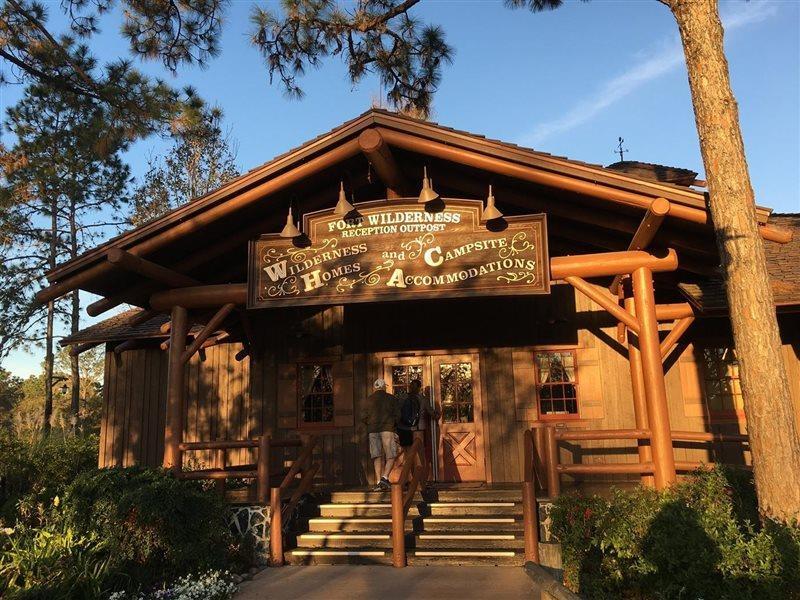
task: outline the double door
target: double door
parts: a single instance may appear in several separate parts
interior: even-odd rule
[[[439,417],[425,422],[425,443],[429,445],[430,456],[435,457],[436,479],[440,481],[486,481],[483,424],[483,409],[481,400],[479,362],[477,354],[456,354],[452,355],[428,355],[408,357],[388,357],[384,359],[384,376],[392,393],[402,399],[407,394],[411,381],[420,380],[426,404]]]

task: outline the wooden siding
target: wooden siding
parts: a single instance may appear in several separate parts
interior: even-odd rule
[[[563,420],[569,428],[604,429],[632,428],[635,424],[626,349],[616,340],[616,323],[607,313],[567,285],[554,285],[551,297],[434,301],[337,307],[251,311],[253,326],[258,337],[255,356],[238,362],[233,358],[242,346],[232,343],[210,347],[187,364],[186,441],[253,438],[264,432],[279,438],[317,434],[322,438],[316,454],[322,464],[319,481],[338,484],[366,484],[372,478],[364,424],[360,420],[373,380],[383,376],[384,357],[469,352],[480,356],[481,390],[484,405],[487,479],[495,482],[520,481],[522,466],[522,431],[538,423],[533,381],[532,354],[538,348],[575,348],[578,359],[579,418]],[[160,464],[162,458],[167,369],[165,353],[156,348],[107,354],[100,465]],[[726,319],[700,319],[665,364],[671,422],[674,430],[739,432],[744,426],[735,419],[719,420],[708,414],[702,389],[697,344],[730,345],[730,334]],[[334,364],[337,400],[333,426],[313,429],[297,427],[296,363],[301,360],[324,361]],[[607,463],[637,460],[636,444],[616,441],[561,444],[562,462]],[[795,316],[783,317],[784,350],[800,424],[800,341]],[[709,447],[697,444],[677,444],[676,460],[749,462],[749,455],[736,446]],[[228,453],[228,465],[253,461],[252,452],[239,450]],[[188,458],[196,464],[217,465],[217,457],[198,451]],[[617,475],[603,477],[614,482],[627,476]],[[290,460],[291,452],[275,460]]]

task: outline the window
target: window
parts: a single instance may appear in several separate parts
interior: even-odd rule
[[[470,423],[474,421],[472,362],[445,364],[440,365],[440,383],[443,423]]]
[[[539,415],[544,418],[550,417],[561,418],[565,416],[578,416],[578,409],[577,388],[575,374],[575,351],[557,351],[535,352],[534,356],[536,373],[536,390],[538,403]]]
[[[298,409],[301,426],[306,425],[333,424],[334,418],[334,402],[332,368],[332,364],[299,364],[298,369]]]
[[[407,398],[410,383],[415,380],[422,382],[422,376],[423,366],[419,364],[417,365],[393,365],[391,368],[391,376],[392,394],[401,399]]]
[[[737,414],[743,414],[744,409],[740,383],[738,361],[734,349],[730,348],[703,348],[704,374],[704,385],[707,405],[710,413]]]

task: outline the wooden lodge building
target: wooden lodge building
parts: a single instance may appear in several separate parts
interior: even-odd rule
[[[363,418],[374,379],[383,378],[398,397],[418,378],[442,413],[427,429],[425,449],[398,478],[473,483],[472,488],[519,490],[519,482],[533,482],[550,497],[574,482],[642,481],[662,487],[703,462],[749,463],[745,419],[717,252],[701,182],[692,171],[634,162],[595,166],[380,110],[372,110],[250,171],[213,192],[104,243],[47,274],[51,285],[39,294],[45,302],[79,288],[102,296],[87,309],[94,316],[126,303],[134,307],[63,340],[77,352],[104,343],[106,357],[99,465],[176,465],[200,478],[251,477],[261,501],[281,486],[263,475],[290,464],[307,487],[352,489],[374,483]],[[800,218],[758,207],[796,414],[800,417]],[[302,466],[292,440],[315,441]],[[298,236],[281,237],[290,205]]]

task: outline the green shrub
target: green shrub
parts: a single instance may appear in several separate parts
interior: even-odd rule
[[[233,543],[233,537],[225,522],[225,505],[220,495],[204,491],[198,483],[176,479],[168,472],[138,467],[122,469],[106,469],[79,475],[67,489],[64,501],[65,513],[71,525],[80,531],[89,532],[106,542],[110,551],[112,572],[126,574],[136,586],[146,587],[200,570],[224,568]],[[114,586],[128,585],[121,578]]]
[[[109,555],[105,543],[94,534],[81,534],[65,522],[56,502],[54,506],[40,516],[38,527],[31,527],[24,523],[18,523],[15,528],[4,530],[0,542],[0,595],[7,598],[22,599],[54,599],[95,598],[100,596],[109,571]]]
[[[26,516],[25,511],[35,514],[37,505],[50,506],[54,497],[62,495],[67,485],[74,480],[79,473],[96,470],[98,458],[98,436],[64,436],[53,434],[47,438],[34,441],[27,441],[6,435],[0,436],[0,522],[12,526],[18,518]],[[23,515],[19,511],[19,502],[23,503]]]
[[[571,495],[560,498],[553,508],[553,531],[561,542],[565,584],[588,598],[800,598],[800,527],[788,527],[769,522],[761,526],[754,517],[757,513],[752,482],[722,470],[695,472],[668,490],[660,493],[640,487],[630,491],[615,490],[609,499]]]

